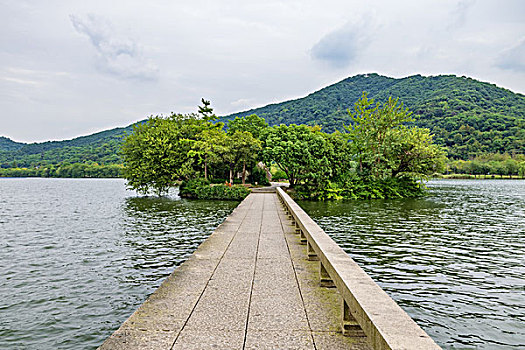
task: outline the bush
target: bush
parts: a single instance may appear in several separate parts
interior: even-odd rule
[[[184,198],[205,199],[232,200],[243,200],[250,192],[250,190],[243,186],[239,186],[235,185],[231,187],[226,185],[211,185],[206,181],[202,179],[196,179],[183,182],[179,188],[179,195]]]
[[[248,176],[248,180],[251,184],[255,185],[256,183],[259,185],[265,186],[269,186],[270,184],[266,176],[266,171],[262,169],[257,166],[255,166],[252,170],[251,174]]]
[[[191,179],[193,180],[183,181],[179,187],[179,194],[181,197],[188,198],[198,198],[197,195],[197,190],[202,187],[209,186],[209,182],[203,179]]]
[[[224,184],[229,182],[229,180],[222,178],[210,178],[209,182],[212,184]]]
[[[288,178],[287,174],[283,171],[279,169],[272,173],[272,179],[275,180],[284,179],[288,179]]]
[[[355,176],[342,186],[332,183],[320,187],[316,192],[303,185],[298,185],[296,189],[296,198],[301,199],[325,200],[356,199],[380,199],[403,198],[411,198],[423,196],[425,192],[424,186],[412,178],[408,177],[378,179],[376,180],[369,178]]]

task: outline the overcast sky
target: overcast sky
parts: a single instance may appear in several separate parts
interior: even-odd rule
[[[24,142],[67,139],[114,127],[125,126],[153,114],[186,113],[195,111],[202,97],[211,100],[217,114],[221,115],[299,97],[355,74],[374,72],[389,76],[456,74],[491,82],[516,92],[525,93],[525,1],[438,0],[432,1],[329,1],[248,1],[107,1],[44,1],[0,0],[0,135]]]

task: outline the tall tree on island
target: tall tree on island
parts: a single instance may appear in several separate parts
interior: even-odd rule
[[[247,163],[254,161],[258,153],[261,149],[261,142],[255,138],[253,136],[250,132],[244,131],[237,131],[232,134],[227,136],[226,141],[227,143],[226,152],[224,156],[225,161],[229,164],[229,171],[230,183],[233,183],[233,173],[238,167],[241,162],[242,164],[242,183],[245,184],[246,174],[246,167]]]
[[[320,171],[322,167],[321,163],[327,165],[326,159],[323,153],[326,146],[325,140],[321,133],[319,127],[312,127],[304,125],[286,125],[282,124],[265,129],[261,137],[264,143],[262,154],[263,161],[267,164],[275,163],[281,170],[285,172],[292,187],[309,177],[315,176]]]
[[[120,153],[124,161],[124,169],[123,174],[127,181],[127,186],[143,194],[147,194],[151,190],[158,195],[164,194],[178,181],[198,177],[200,170],[200,157],[204,154],[206,160],[210,155],[210,150],[197,142],[201,141],[200,135],[212,135],[223,127],[222,123],[213,124],[215,116],[209,105],[209,101],[202,99],[203,106],[199,107],[199,113],[186,115],[174,114],[167,117],[162,116],[150,117],[147,122],[135,126],[132,133],[126,138],[121,148]]]
[[[231,135],[238,131],[246,132],[250,132],[255,139],[260,139],[262,131],[269,127],[267,122],[262,118],[259,117],[255,114],[242,117],[236,117],[235,119],[228,121],[227,125],[228,129],[228,134]]]
[[[446,159],[444,150],[432,142],[432,136],[429,130],[407,125],[412,122],[411,113],[394,99],[390,98],[385,104],[375,103],[373,99],[368,99],[366,93],[363,93],[362,98],[355,104],[354,113],[349,112],[352,123],[345,126],[351,145],[352,152],[358,165],[358,171],[360,175],[380,179],[408,175],[420,178],[426,177],[442,169]]]

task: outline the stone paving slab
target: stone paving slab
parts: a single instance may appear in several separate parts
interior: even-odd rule
[[[341,305],[340,297],[334,288],[320,288],[318,277],[318,262],[307,260],[306,246],[301,243],[294,226],[282,208],[275,193],[253,193],[246,198],[185,263],[178,267],[130,318],[101,345],[100,349],[301,349],[345,349],[370,350],[366,337],[344,337],[340,331]]]
[[[252,331],[248,332],[244,349],[257,350],[273,350],[277,349],[282,350],[303,350],[316,349],[314,345],[312,335],[307,331],[284,331]]]
[[[214,333],[207,332],[206,330],[196,330],[192,332],[186,332],[179,337],[173,347],[169,348],[158,348],[161,349],[186,350],[224,349],[243,349],[245,337],[245,331],[225,331]]]
[[[312,333],[317,350],[369,350],[372,348],[365,337],[361,338],[343,337],[340,333],[334,332],[314,332]]]

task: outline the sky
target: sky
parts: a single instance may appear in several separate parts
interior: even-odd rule
[[[350,76],[373,72],[398,78],[416,74],[428,75],[453,74],[471,77],[525,94],[525,0],[482,1],[478,0],[357,1],[349,0],[229,1],[179,1],[95,1],[46,1],[0,0],[0,135],[21,142],[35,142],[67,139],[115,127],[123,127],[152,115],[195,112],[203,97],[211,101],[216,114],[223,115],[303,96]]]

